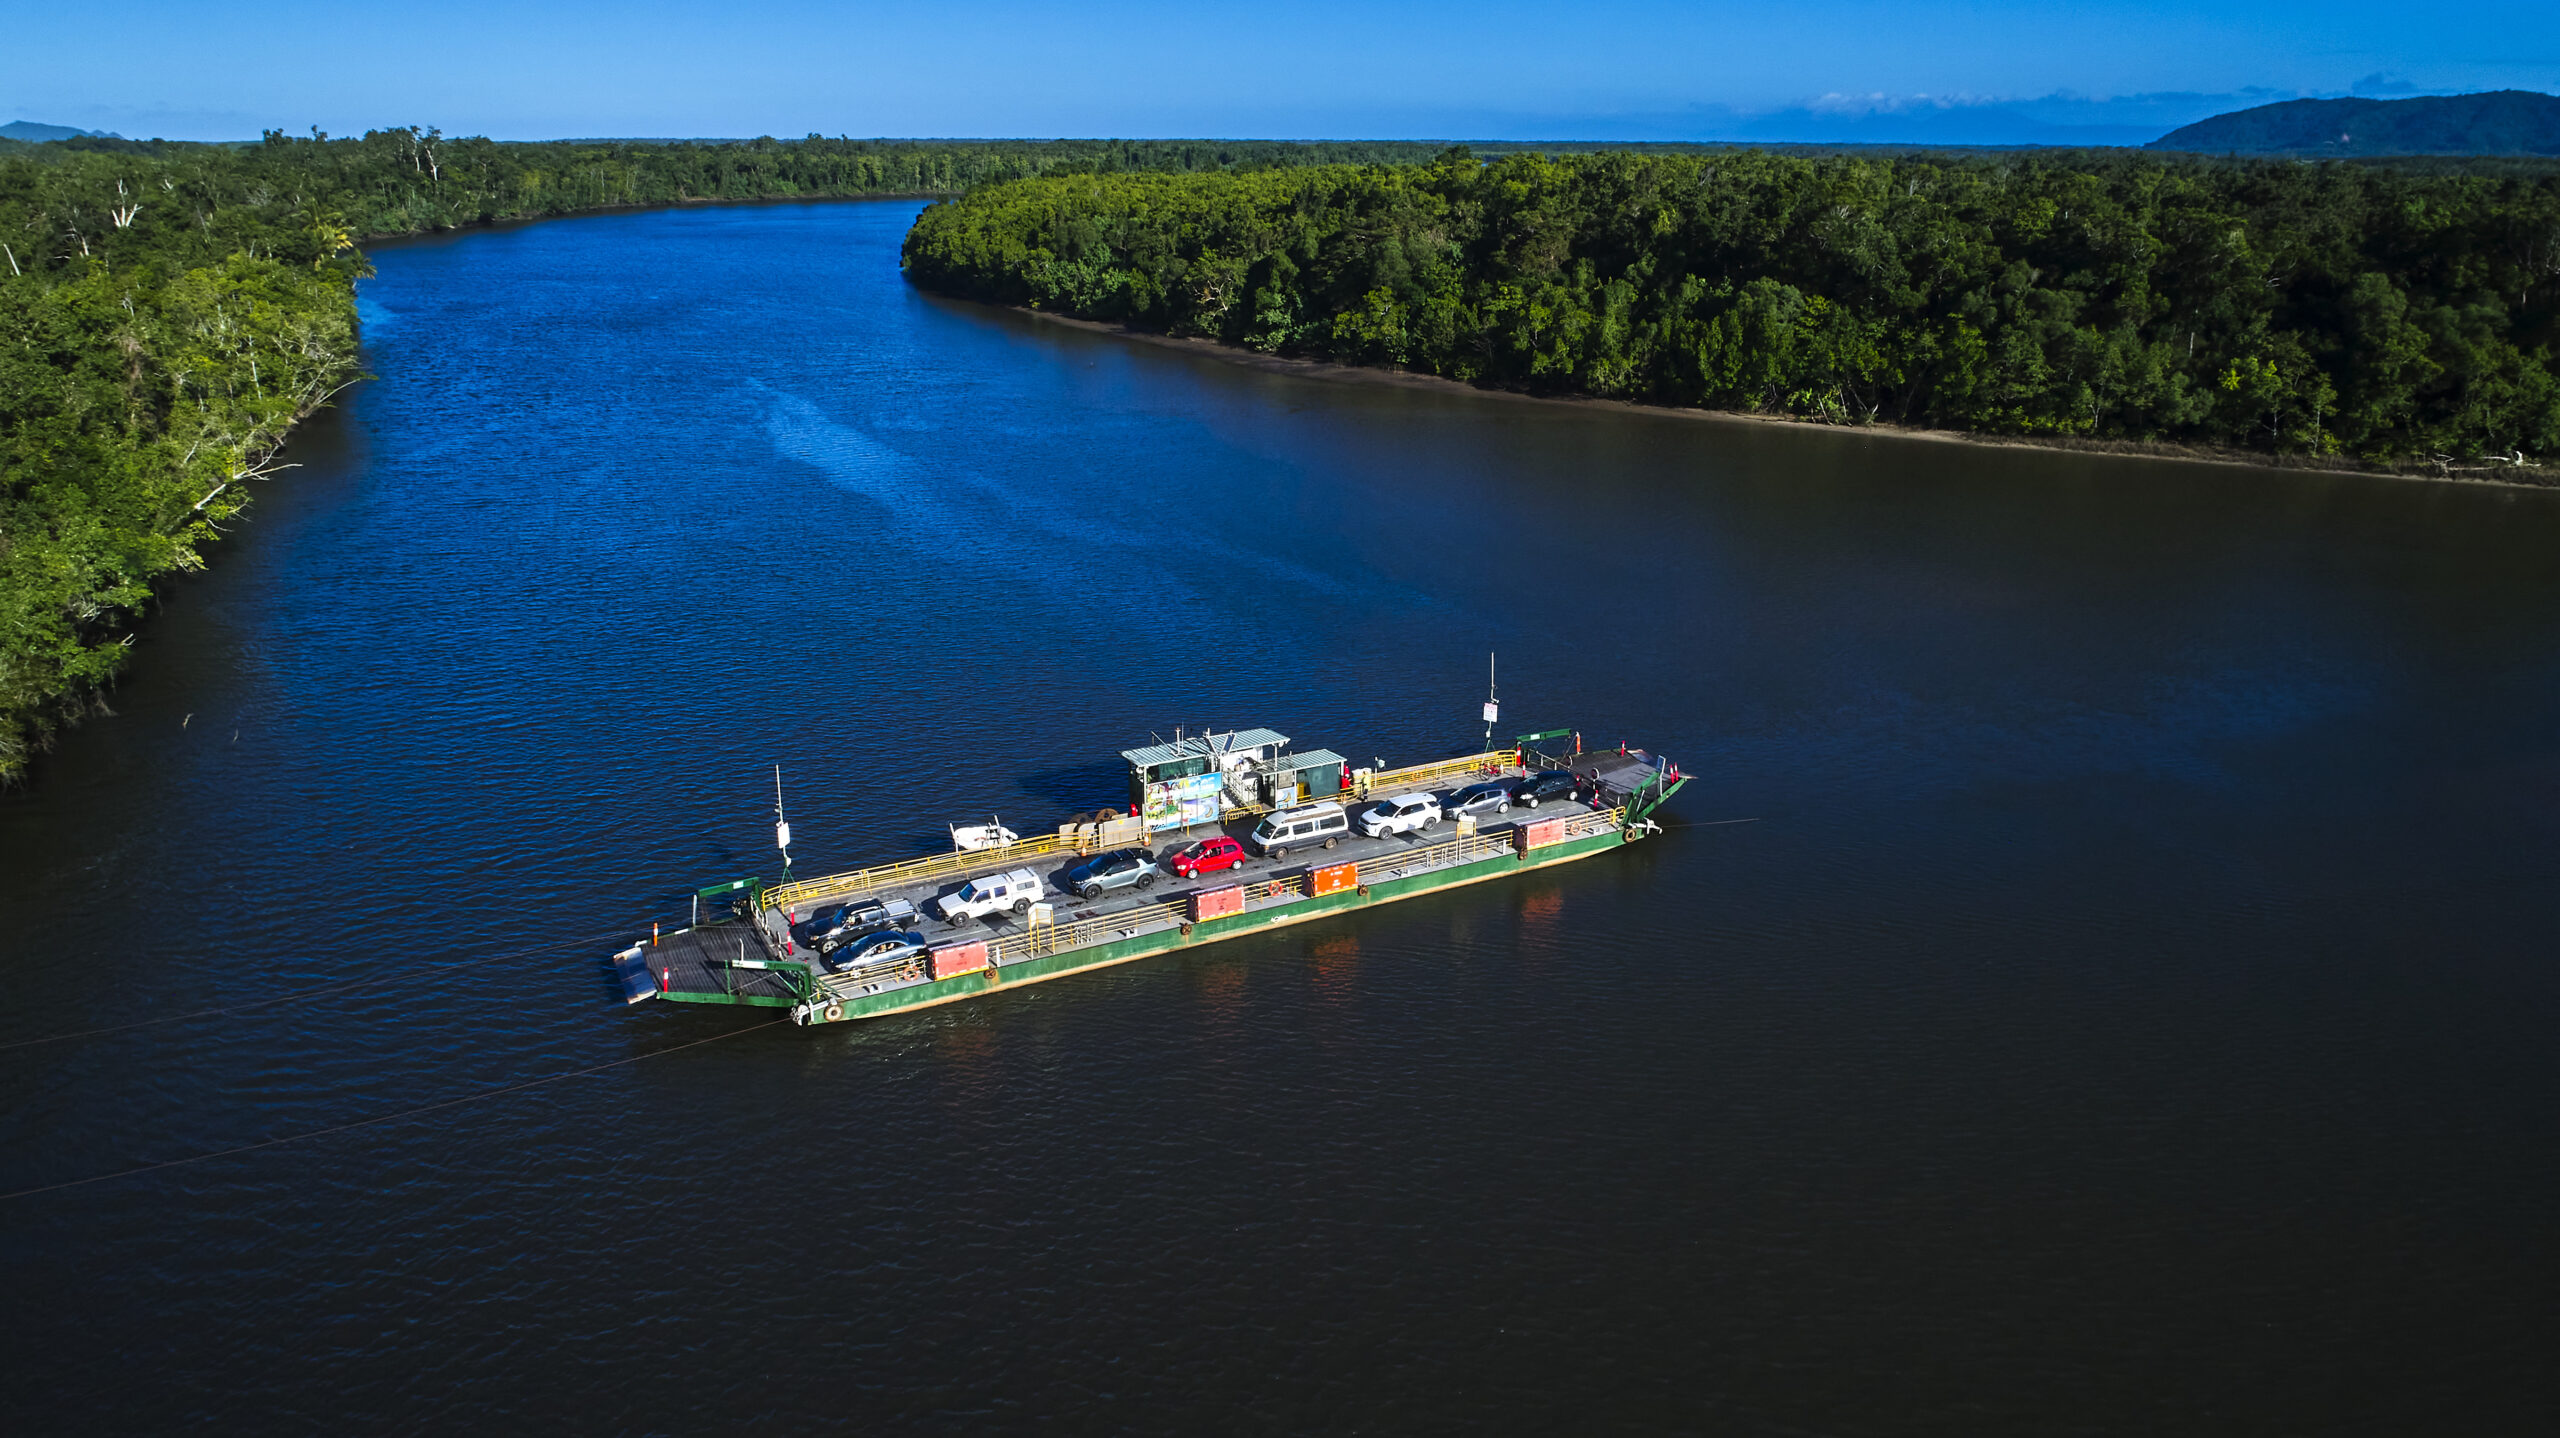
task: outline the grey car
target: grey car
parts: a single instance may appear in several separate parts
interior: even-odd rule
[[[1149,889],[1157,880],[1160,872],[1153,852],[1141,846],[1105,852],[1069,870],[1065,877],[1065,887],[1087,900],[1098,898],[1103,892],[1130,887]]]
[[[1468,786],[1453,793],[1441,804],[1446,815],[1500,813],[1507,811],[1512,802],[1510,785],[1501,782],[1485,782]]]

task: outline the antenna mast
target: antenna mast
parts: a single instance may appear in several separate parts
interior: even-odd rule
[[[781,854],[786,882],[791,878],[791,863],[788,851],[791,843],[791,829],[784,817],[780,766],[777,764],[774,769],[776,796],[775,819],[775,834],[777,847]]]
[[[1495,653],[1488,651],[1488,697],[1483,708],[1483,717],[1485,724],[1484,746],[1489,750],[1493,727],[1498,718],[1499,709],[1495,681]]]

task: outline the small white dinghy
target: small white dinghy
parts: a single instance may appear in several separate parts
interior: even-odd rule
[[[949,826],[952,834],[955,852],[970,852],[1007,847],[1019,841],[1018,833],[1000,825],[999,816],[991,816],[991,822],[985,825]]]

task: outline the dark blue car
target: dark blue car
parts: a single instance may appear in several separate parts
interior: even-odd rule
[[[870,934],[841,945],[825,960],[829,968],[842,971],[917,957],[929,951],[929,941],[919,932],[890,930]]]
[[[1512,800],[1525,807],[1536,808],[1543,799],[1575,797],[1580,785],[1578,777],[1569,771],[1542,771],[1512,783]]]

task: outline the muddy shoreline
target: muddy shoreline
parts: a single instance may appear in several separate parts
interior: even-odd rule
[[[2273,456],[2245,450],[2174,443],[1982,434],[1881,422],[1848,426],[1795,417],[1650,404],[1584,395],[1543,395],[1423,374],[1260,353],[1204,338],[1175,336],[1122,324],[1067,316],[1023,306],[988,306],[1046,322],[1213,358],[1250,368],[1314,379],[1393,386],[1543,404],[1616,411],[1712,423],[1784,427],[1923,442],[1995,448],[2034,449],[2303,473],[2322,473],[2542,491],[2560,488],[2560,473],[2546,479],[2507,477],[2496,473],[2446,472],[2432,468],[2398,467],[2341,457]],[[2524,474],[2537,475],[2550,472],[2531,468]]]

